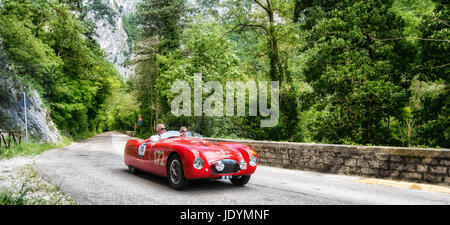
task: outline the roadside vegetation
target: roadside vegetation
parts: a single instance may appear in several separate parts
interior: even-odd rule
[[[74,139],[85,138],[107,130],[132,130],[140,115],[144,123],[138,126],[136,132],[139,137],[147,138],[152,134],[157,123],[165,123],[168,129],[178,129],[181,125],[209,137],[231,137],[264,140],[343,144],[399,146],[450,147],[449,70],[450,47],[449,32],[450,17],[449,4],[444,0],[346,0],[342,1],[296,0],[145,0],[138,4],[136,14],[123,17],[125,28],[131,38],[129,43],[136,57],[126,62],[135,67],[135,73],[125,82],[119,75],[113,65],[105,60],[105,54],[95,40],[95,23],[86,18],[86,10],[94,10],[104,18],[112,18],[111,11],[103,1],[91,1],[91,7],[83,6],[82,0],[3,0],[0,10],[0,43],[10,61],[12,73],[26,85],[39,91],[50,111],[52,118],[60,131]],[[177,79],[193,80],[194,73],[203,73],[203,83],[210,81],[280,81],[280,120],[275,127],[261,129],[260,122],[263,118],[254,116],[230,117],[187,116],[175,117],[170,110],[171,102],[176,96],[171,92],[170,84]]]
[[[5,148],[3,145],[1,150],[0,148],[0,160],[4,159],[8,159],[16,157],[18,157],[33,156],[38,155],[48,150],[52,149],[61,148],[71,144],[73,140],[72,139],[65,136],[63,136],[63,141],[60,143],[51,143],[49,142],[41,143],[37,141],[30,141],[27,145],[24,140],[20,145],[16,145],[12,144],[10,148]]]
[[[127,97],[125,83],[113,65],[105,59],[105,54],[95,39],[95,23],[86,17],[86,10],[97,10],[102,16],[110,11],[103,10],[106,6],[98,0],[94,1],[94,9],[83,6],[81,2],[64,0],[3,0],[0,9],[0,48],[5,52],[9,68],[7,72],[0,70],[0,76],[10,76],[17,80],[26,88],[32,88],[37,90],[60,132],[76,140],[90,137],[101,132],[116,129],[122,124],[115,119],[119,117],[120,104],[111,104],[116,97]]]
[[[59,187],[55,187],[49,184],[42,179],[39,174],[34,171],[31,166],[26,166],[21,168],[17,174],[14,174],[15,178],[11,180],[11,187],[0,187],[0,205],[77,205],[76,201],[75,201],[59,190]],[[3,173],[0,179],[4,180],[8,179]]]
[[[135,20],[135,27],[126,29],[133,31],[136,69],[135,73],[128,82],[140,106],[138,112],[143,118],[143,126],[138,126],[137,134],[145,139],[153,132],[156,122],[163,122],[170,130],[183,126],[209,137],[234,137],[267,140],[342,144],[399,146],[450,147],[450,117],[449,102],[450,14],[448,1],[439,0],[364,0],[325,1],[307,0],[207,0],[189,1],[183,0],[146,0],[138,5]],[[203,83],[210,81],[263,80],[280,81],[280,119],[277,126],[270,128],[260,128],[260,117],[245,116],[241,117],[173,116],[169,104],[177,96],[171,93],[170,84],[177,79],[192,81],[194,73],[203,73]]]
[[[36,141],[32,141],[27,144],[23,143],[17,146],[13,145],[9,148],[4,148],[0,149],[0,164],[7,163],[6,167],[0,166],[0,205],[72,205],[77,203],[64,193],[60,191],[58,186],[54,186],[44,181],[40,175],[32,169],[32,157],[40,154],[48,150],[64,147],[72,143],[73,140],[63,135],[63,141],[57,144],[51,143],[40,143]],[[20,162],[18,167],[15,163],[8,164],[8,160],[12,160]]]

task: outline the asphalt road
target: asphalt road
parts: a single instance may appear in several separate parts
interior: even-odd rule
[[[48,151],[37,157],[34,166],[35,170],[41,174],[43,178],[59,188],[81,204],[133,204],[194,205],[210,204],[231,205],[235,204],[266,205],[279,204],[283,205],[356,204],[450,204],[450,194],[445,193],[446,187],[442,192],[442,187],[436,186],[438,191],[419,190],[420,187],[410,188],[397,185],[388,185],[395,182],[389,181],[384,185],[365,182],[366,178],[361,177],[345,176],[259,166],[247,185],[243,187],[236,187],[228,181],[214,181],[204,180],[191,182],[187,188],[181,191],[171,189],[166,178],[144,173],[134,175],[129,173],[123,161],[123,151],[126,141],[131,138],[120,133],[108,132],[64,148]]]

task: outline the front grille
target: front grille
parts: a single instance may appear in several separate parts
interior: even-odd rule
[[[221,174],[234,173],[239,172],[239,165],[237,161],[235,160],[230,159],[226,159],[221,161],[225,164],[225,166],[223,171],[217,171],[215,167],[215,163],[211,165],[211,172],[214,174]]]

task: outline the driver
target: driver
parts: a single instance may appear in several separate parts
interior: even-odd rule
[[[150,138],[152,142],[156,142],[160,140],[161,135],[166,132],[166,128],[164,124],[158,124],[156,128],[157,134],[154,135],[150,137]]]

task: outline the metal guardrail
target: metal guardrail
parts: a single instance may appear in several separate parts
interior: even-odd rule
[[[21,131],[10,131],[0,130],[0,150],[2,147],[2,142],[6,149],[11,147],[11,141],[12,139],[15,145],[20,145],[23,137],[23,132]],[[7,139],[5,138],[5,134],[8,134]]]

